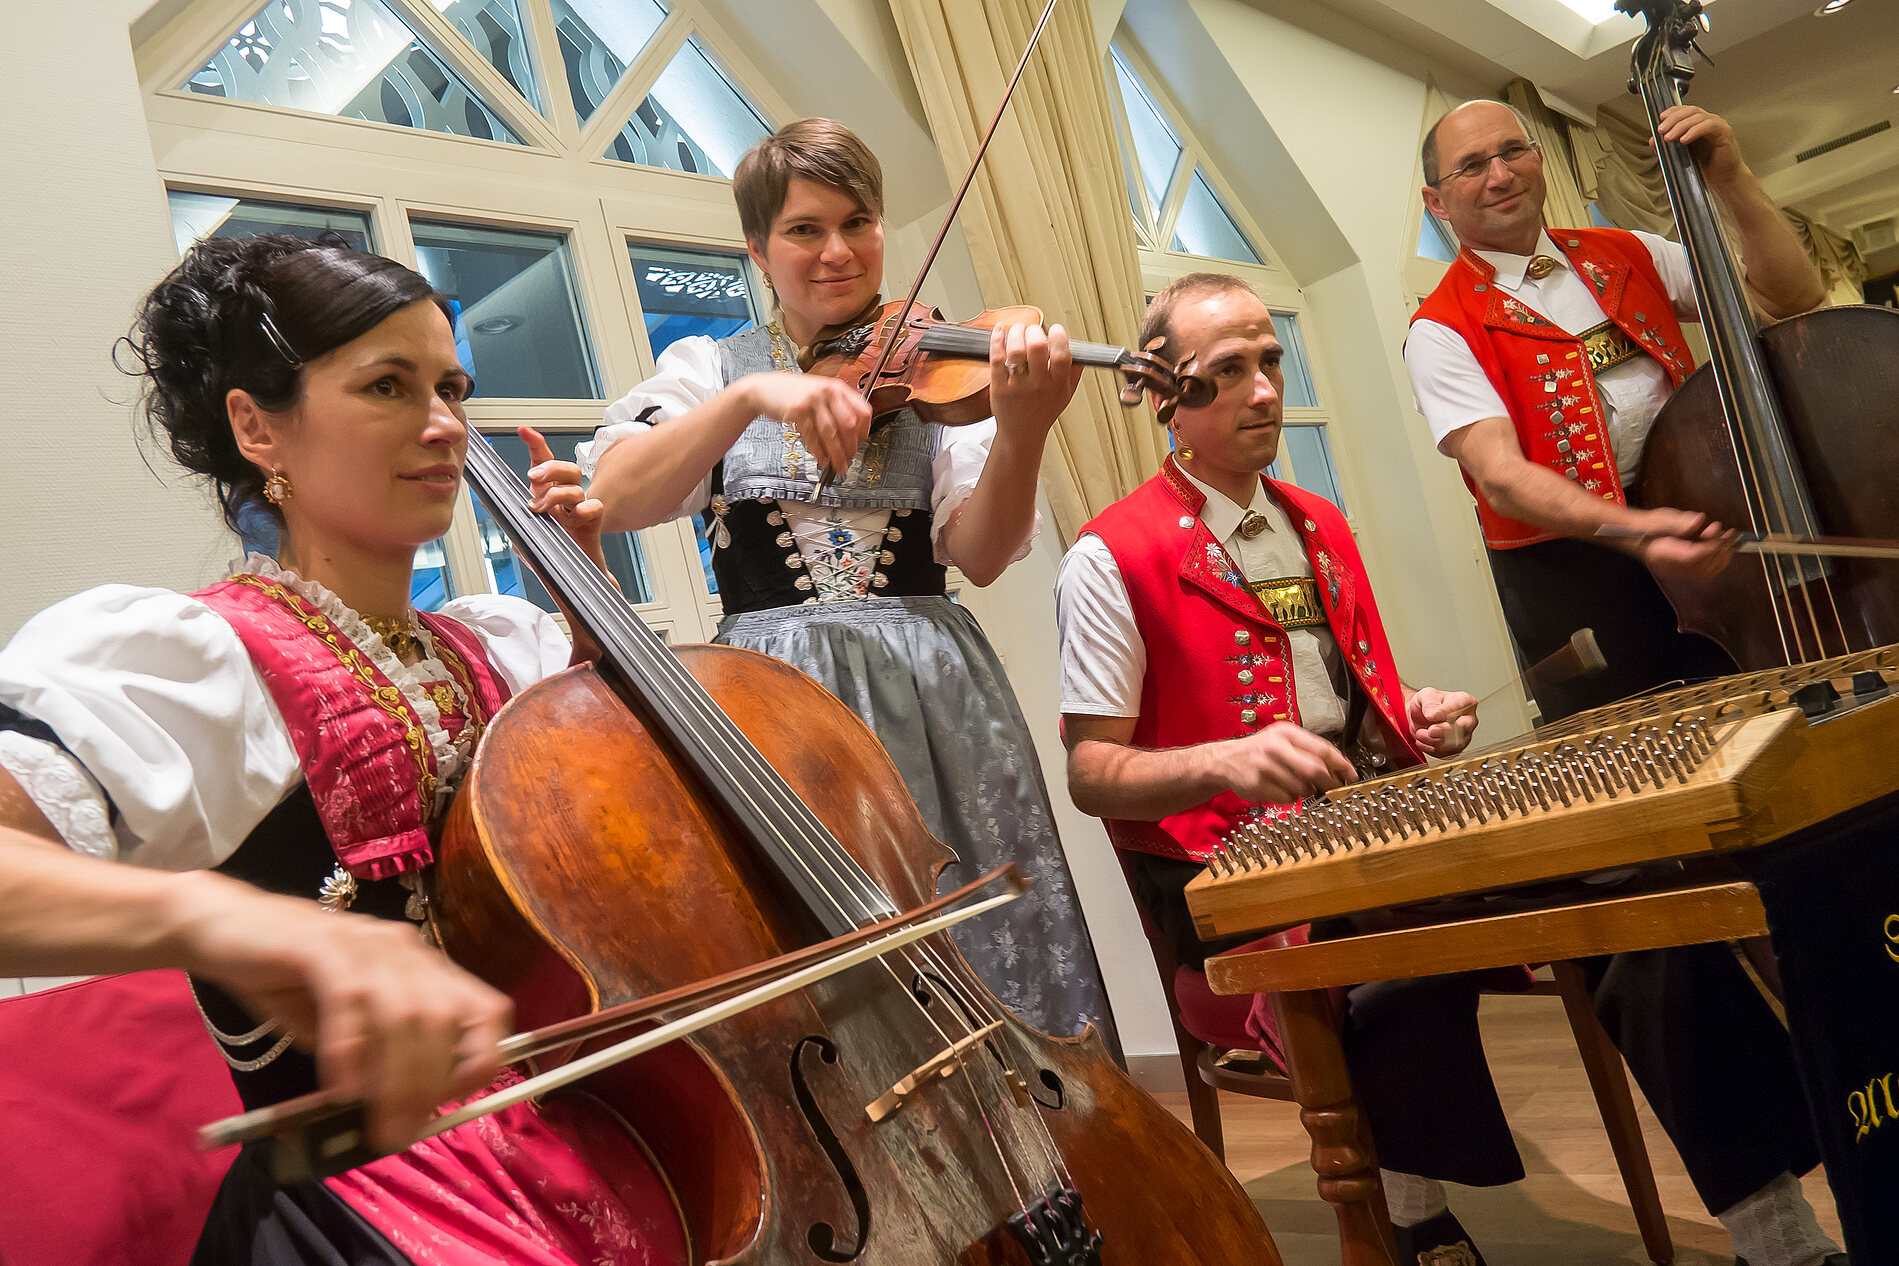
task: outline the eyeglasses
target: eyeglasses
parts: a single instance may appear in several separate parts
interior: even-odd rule
[[[1480,179],[1487,174],[1493,161],[1500,159],[1509,167],[1516,169],[1533,155],[1540,154],[1540,143],[1513,141],[1495,153],[1466,161],[1438,180],[1430,183],[1435,187],[1453,179],[1465,183]]]

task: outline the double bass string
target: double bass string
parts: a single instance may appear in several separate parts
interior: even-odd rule
[[[854,922],[897,911],[893,904],[775,772],[698,683],[643,624],[633,629],[623,598],[566,534],[541,515],[517,512],[503,519],[536,545],[540,558],[564,562],[563,575],[578,588],[564,595],[604,639],[617,632],[616,647],[674,689],[674,698],[699,715],[683,717],[701,748],[725,776],[731,788],[758,809],[757,790],[775,803],[777,822],[795,827],[810,858],[788,847],[791,860],[813,877],[820,866],[860,902],[854,912],[833,897],[835,912]],[[484,442],[470,447],[470,463],[482,483],[493,484],[496,494],[511,490],[520,501],[520,484]],[[1008,1153],[1003,1149],[966,1059],[959,1067],[1019,1204],[1027,1208]],[[957,972],[928,948],[933,973],[918,972],[920,978],[938,980],[972,1015],[989,1016],[978,997],[953,987]],[[1039,1114],[1032,1114],[1032,1135],[1052,1169],[1066,1183],[1071,1178]],[[878,961],[947,1047],[952,1037],[881,956]],[[1015,1097],[1003,1087],[997,1101],[1014,1116]],[[733,765],[750,766],[752,788],[734,774]],[[902,951],[914,970],[913,948]],[[779,828],[781,844],[792,844]]]
[[[1710,216],[1712,231],[1688,213],[1690,188],[1699,187],[1691,156],[1682,142],[1660,142],[1660,113],[1666,106],[1681,104],[1683,91],[1671,70],[1671,53],[1694,48],[1692,32],[1700,22],[1670,31],[1650,13],[1650,32],[1636,58],[1645,61],[1636,80],[1657,144],[1658,163],[1681,229],[1680,238],[1697,280],[1697,298],[1705,322],[1721,315],[1700,286],[1718,264],[1733,270],[1717,225]],[[1818,555],[1761,557],[1762,573],[1785,661],[1790,664],[1825,657],[1822,624],[1806,574],[1810,566],[1830,608],[1843,653],[1852,651],[1825,560]],[[1757,455],[1720,355],[1714,356],[1710,371],[1735,450],[1736,467],[1751,526],[1757,533],[1776,529],[1792,533],[1795,518],[1786,504],[1782,481],[1763,479],[1759,463],[1778,460],[1776,453]],[[1739,331],[1759,353],[1758,332],[1742,298],[1737,319],[1744,328]],[[1792,588],[1797,585],[1814,645],[1810,657],[1800,628]],[[1798,517],[1807,537],[1819,535],[1810,507],[1801,503]],[[1761,421],[1769,427],[1779,424],[1771,409]],[[1784,456],[1790,465],[1794,457],[1789,449]],[[1685,61],[1677,73],[1688,75]],[[1753,370],[1765,373],[1757,361]],[[1711,231],[1713,241],[1702,240]]]

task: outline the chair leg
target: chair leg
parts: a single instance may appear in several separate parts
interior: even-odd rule
[[[1311,1161],[1321,1198],[1333,1206],[1338,1221],[1342,1266],[1396,1266],[1396,1248],[1367,1126],[1359,1112],[1337,1030],[1337,1020],[1326,990],[1274,993],[1270,996],[1302,1121],[1312,1141]]]
[[[1673,1249],[1647,1149],[1642,1136],[1623,1060],[1595,1014],[1582,967],[1573,961],[1558,961],[1551,966],[1612,1147],[1648,1257],[1658,1266],[1670,1266]]]
[[[1186,1031],[1176,1017],[1174,1026],[1194,1133],[1215,1157],[1224,1162],[1224,1138],[1217,1090],[1203,1079],[1199,1065],[1199,1058],[1206,1045]],[[1169,1002],[1172,1011],[1172,999],[1170,995]]]

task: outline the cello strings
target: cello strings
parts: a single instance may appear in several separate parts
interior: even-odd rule
[[[755,784],[776,801],[786,820],[795,825],[819,863],[848,888],[855,888],[862,907],[856,914],[837,904],[837,913],[859,922],[878,913],[896,913],[895,907],[791,790],[677,659],[642,622],[634,629],[622,595],[551,519],[530,512],[503,517],[548,556],[566,555],[567,575],[577,580],[582,591],[565,595],[578,611],[587,607],[588,622],[605,637],[607,629],[618,624],[622,645],[658,679],[669,679],[677,694],[700,717],[684,717],[707,756],[716,763],[733,788],[757,809],[757,796],[732,775],[731,766],[707,740],[718,736],[727,755],[751,766]],[[523,488],[506,468],[484,443],[485,454],[471,447],[470,461],[479,476],[520,498]],[[938,971],[938,980],[976,1014],[988,1014],[986,1005],[950,985],[958,974],[928,951]],[[1039,1114],[1034,1114],[1037,1139],[1056,1172],[1068,1180],[1066,1168]],[[947,1045],[953,1044],[941,1025],[899,980],[893,967],[878,959]],[[987,1128],[994,1132],[971,1078],[970,1089]],[[791,859],[810,874],[814,873],[811,861],[793,854]],[[1014,1095],[1005,1093],[1000,1102],[1014,1109]],[[1010,1158],[998,1153],[1006,1173]],[[876,898],[877,906],[865,899],[866,892]],[[998,1063],[1009,1066],[997,1051]]]
[[[829,834],[742,734],[732,735],[721,731],[736,728],[676,657],[654,642],[650,632],[643,638],[624,623],[625,607],[609,599],[606,580],[587,559],[584,567],[570,573],[587,592],[565,595],[576,605],[597,608],[588,612],[589,621],[604,639],[608,625],[620,622],[624,645],[651,676],[673,687],[676,696],[700,717],[683,717],[702,749],[738,795],[757,807],[756,789],[764,789],[771,798],[778,799],[781,815],[812,843]],[[819,848],[809,850],[818,865],[828,870],[843,889],[857,888],[861,909],[853,912],[837,902],[837,912],[856,922],[868,916],[871,904],[863,898],[869,876],[855,877]],[[947,1048],[955,1042],[934,1016],[903,983],[889,963],[882,956],[877,960]],[[1022,1205],[1022,1189],[1009,1156],[996,1144],[997,1157],[1018,1203]],[[987,1136],[995,1143],[997,1133],[973,1081],[968,1088]],[[565,549],[566,534],[556,529],[538,543],[559,550]],[[750,788],[736,773],[731,762],[735,757],[738,764],[754,764]],[[791,862],[815,874],[812,859],[787,849]],[[890,914],[897,911],[872,883],[868,890],[883,901]],[[808,817],[821,834],[815,834],[799,819]]]

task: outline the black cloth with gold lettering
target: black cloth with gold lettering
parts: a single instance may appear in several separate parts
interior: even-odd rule
[[[1891,796],[1736,859],[1760,890],[1780,971],[1787,1019],[1847,1247],[1854,1262],[1899,1262],[1899,1055],[1899,796]]]

